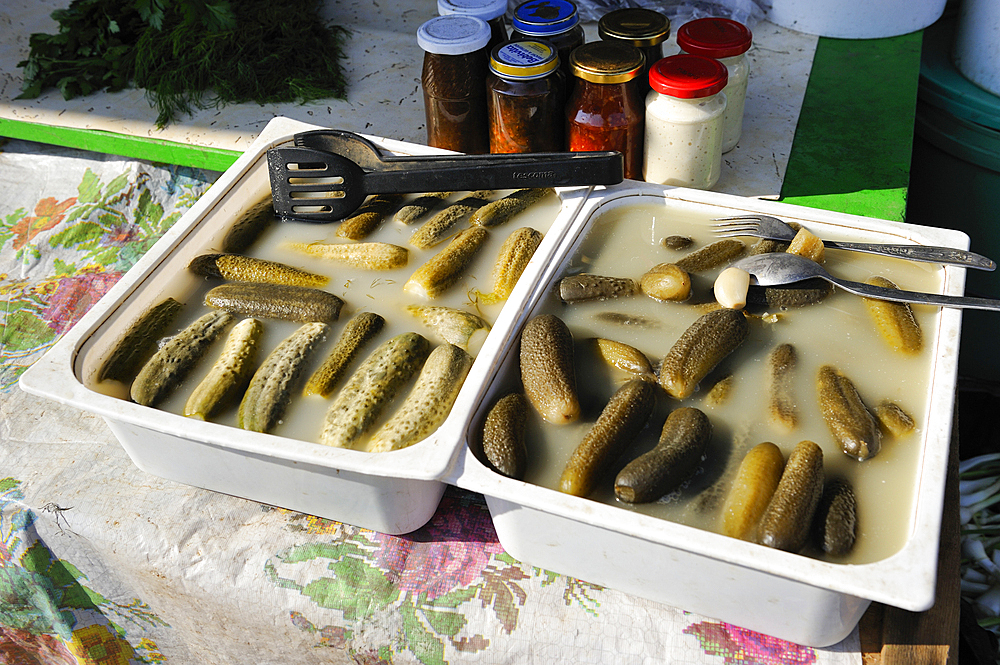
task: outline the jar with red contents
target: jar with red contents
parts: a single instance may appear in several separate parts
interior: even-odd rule
[[[570,56],[570,68],[575,77],[574,87],[566,104],[566,127],[567,149],[574,152],[615,150],[623,154],[624,174],[626,178],[641,179],[644,132],[643,117],[643,100],[637,85],[637,78],[644,68],[644,56],[639,49],[628,44],[605,41],[590,42],[575,49]]]
[[[636,79],[639,89],[644,98],[650,89],[648,81],[648,69],[656,62],[664,57],[663,44],[670,36],[671,24],[667,17],[654,10],[638,7],[629,7],[611,11],[601,17],[598,23],[598,33],[602,40],[629,44],[638,48],[642,51],[645,58],[645,68]]]
[[[727,67],[729,81],[723,92],[727,99],[727,108],[724,118],[723,154],[735,148],[741,135],[749,74],[749,62],[746,55],[752,44],[752,33],[746,26],[734,20],[723,18],[702,18],[685,23],[677,32],[677,42],[683,53],[699,55],[719,60]]]
[[[489,152],[486,95],[484,84],[489,56],[487,48],[491,35],[489,24],[477,17],[452,14],[433,18],[421,25],[417,32],[417,43],[424,51],[421,82],[423,94],[427,127],[427,142],[430,146],[472,154],[484,154]]]
[[[564,150],[564,121],[565,87],[556,50],[551,44],[541,41],[511,41],[496,47],[492,53],[486,84],[490,153],[515,153],[556,152]]]

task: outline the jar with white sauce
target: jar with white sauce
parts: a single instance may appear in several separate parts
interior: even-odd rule
[[[717,60],[693,54],[680,54],[661,59],[650,68],[649,81],[652,88],[646,99],[643,177],[647,182],[709,190],[720,178],[723,134],[723,118],[727,104],[724,89],[728,80],[727,67]]]
[[[723,154],[736,147],[741,135],[750,66],[746,54],[752,44],[752,33],[746,26],[734,20],[723,18],[703,18],[690,21],[681,26],[676,35],[677,43],[683,53],[699,55],[719,60],[727,67],[729,81],[724,91],[728,104],[724,121]]]

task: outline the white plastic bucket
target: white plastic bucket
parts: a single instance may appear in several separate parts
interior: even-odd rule
[[[995,0],[963,0],[960,9],[956,29],[953,56],[955,66],[969,80],[992,94],[1000,96],[1000,3]]]
[[[870,39],[896,36],[920,30],[934,23],[943,13],[946,0],[872,0],[860,3],[852,0],[825,1],[807,0],[773,0],[764,17],[777,25],[801,32],[827,37],[854,39]],[[982,4],[992,3],[996,0],[985,0]]]

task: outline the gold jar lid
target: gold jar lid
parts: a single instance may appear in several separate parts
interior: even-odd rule
[[[643,8],[624,8],[609,12],[601,17],[598,24],[598,33],[601,38],[607,40],[615,40],[627,42],[639,48],[658,45],[663,42],[670,36],[670,20],[664,15],[652,10]]]
[[[495,74],[504,78],[525,80],[544,77],[556,70],[559,65],[558,53],[555,48],[546,42],[531,40],[506,42],[493,48],[489,66]]]
[[[607,41],[589,42],[575,49],[570,54],[570,68],[573,75],[589,82],[606,84],[623,83],[633,79],[640,74],[644,67],[645,57],[638,48],[624,43]]]

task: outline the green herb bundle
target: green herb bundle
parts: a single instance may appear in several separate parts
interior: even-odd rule
[[[29,58],[17,64],[25,70],[21,99],[35,98],[48,88],[59,88],[65,100],[103,90],[114,92],[130,86],[146,90],[147,97],[157,111],[156,125],[161,128],[182,113],[233,103],[305,103],[325,98],[344,98],[346,85],[340,66],[343,43],[350,33],[344,28],[326,24],[319,15],[320,0],[240,0],[231,6],[228,0],[73,0],[68,9],[54,11],[51,17],[59,23],[58,34],[31,34]]]

